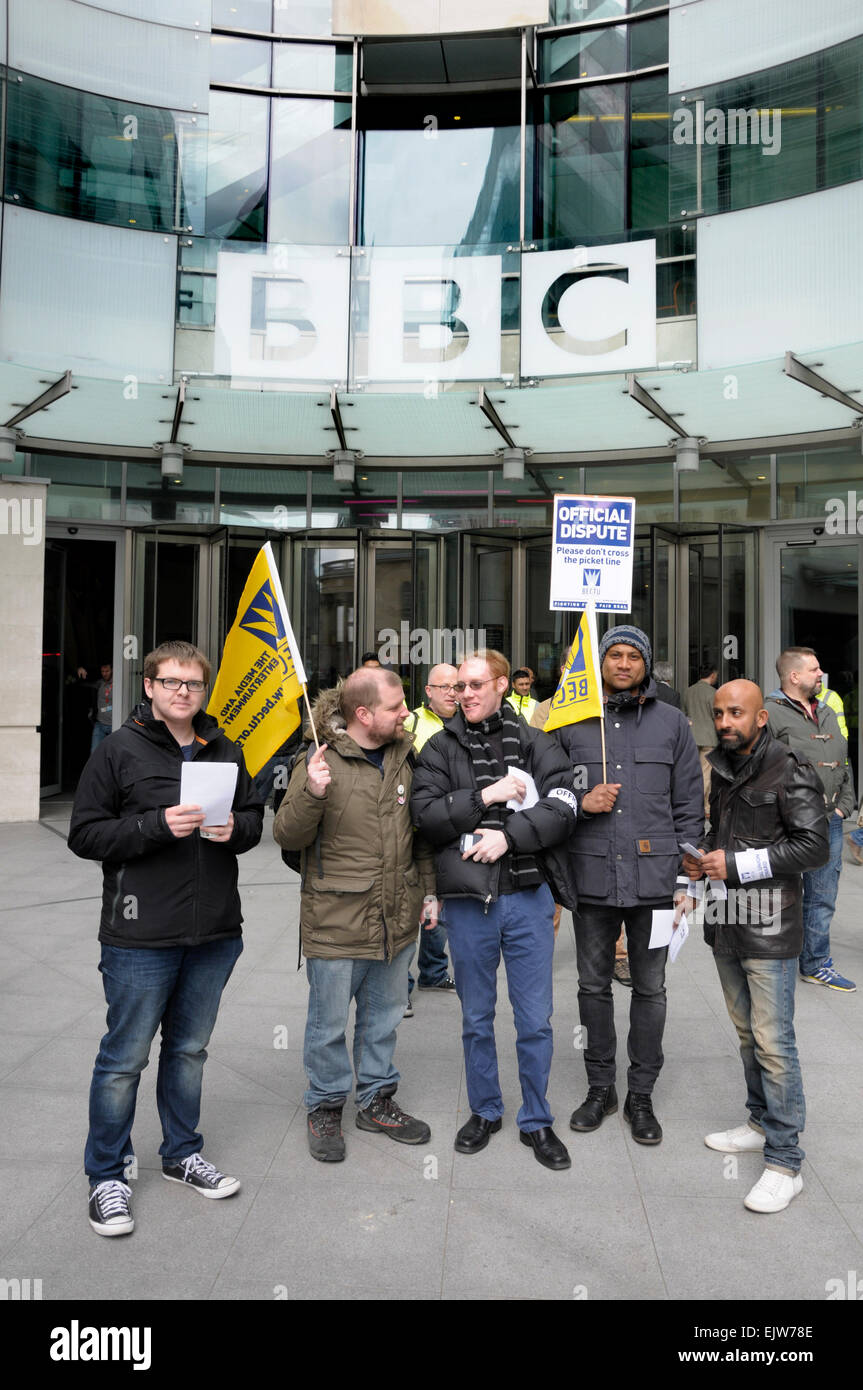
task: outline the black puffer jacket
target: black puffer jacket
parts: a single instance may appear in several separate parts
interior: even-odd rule
[[[225,736],[213,717],[201,711],[193,721],[198,746],[193,760],[237,763],[238,779],[233,804],[234,832],[227,845],[202,839],[198,832],[178,840],[165,822],[164,809],[179,804],[183,753],[164,722],[153,718],[149,700],[143,700],[119,731],[104,740],[86,764],[76,793],[68,844],[78,857],[103,861],[103,899],[99,940],[112,946],[163,948],[240,935],[242,919],[237,882],[237,855],[255,846],[261,840],[263,805],[247,772],[241,750]]]
[[[788,959],[798,956],[803,946],[801,873],[823,866],[829,858],[829,841],[821,782],[810,763],[765,730],[751,755],[738,772],[720,746],[707,755],[715,775],[711,779],[710,813],[711,831],[698,845],[705,850],[723,849],[726,853],[728,902],[706,902],[704,925],[704,938],[717,954],[740,957]],[[748,849],[768,849],[772,877],[741,884],[735,854]]]
[[[489,903],[498,897],[501,861],[491,864],[462,859],[459,843],[462,834],[475,831],[486,813],[481,804],[462,713],[460,709],[423,747],[414,774],[411,808],[414,823],[435,849],[438,897],[474,897]],[[534,854],[557,901],[568,907],[575,908],[575,882],[571,864],[570,843],[575,830],[577,801],[572,789],[572,773],[567,759],[552,737],[527,725],[524,720],[518,719],[518,736],[524,769],[532,775],[541,799],[532,809],[505,813],[505,831],[517,854]],[[552,795],[557,788],[565,794]]]

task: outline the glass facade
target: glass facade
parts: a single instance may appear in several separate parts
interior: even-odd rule
[[[78,91],[28,75],[8,73],[5,198],[22,206],[81,220],[135,227],[140,230],[203,232],[205,153],[207,146],[207,118]]]
[[[863,497],[863,469],[857,444],[760,454],[702,456],[697,472],[681,472],[675,481],[672,459],[578,466],[527,465],[523,481],[505,480],[499,464],[488,469],[364,468],[359,460],[353,483],[336,482],[331,467],[222,468],[186,463],[181,484],[164,482],[158,461],[102,459],[71,454],[21,453],[6,470],[50,478],[48,512],[51,517],[99,521],[213,523],[288,532],[311,529],[408,530],[444,533],[493,529],[517,535],[551,526],[554,493],[635,496],[638,525],[673,523],[715,526],[719,523],[757,525],[792,519],[824,520],[839,499],[847,509],[849,492]],[[776,504],[771,507],[774,471]]]
[[[671,204],[682,216],[727,212],[816,191],[863,177],[863,37],[776,67],[672,98]]]

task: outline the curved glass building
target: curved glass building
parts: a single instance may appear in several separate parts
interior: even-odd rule
[[[858,262],[863,216],[863,8],[854,0],[671,0],[2,0],[2,238],[0,242],[0,567],[3,577],[3,816],[33,819],[40,796],[73,785],[89,747],[88,682],[112,661],[117,724],[138,696],[143,655],[160,640],[181,635],[217,656],[257,548],[272,541],[310,680],[324,685],[386,641],[416,704],[426,672],[411,633],[475,634],[536,671],[539,694],[551,692],[568,621],[548,608],[552,498],[558,492],[635,496],[637,535],[632,613],[683,690],[707,661],[774,686],[773,660],[783,644],[813,645],[847,706],[856,766],[860,548],[863,543],[863,283]]]

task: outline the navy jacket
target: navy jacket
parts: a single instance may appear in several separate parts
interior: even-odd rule
[[[233,806],[234,832],[227,845],[202,839],[198,832],[178,840],[165,822],[164,809],[179,804],[183,753],[164,722],[153,718],[149,700],[143,700],[122,727],[100,744],[84,768],[76,794],[68,841],[70,849],[80,857],[103,861],[103,899],[99,938],[105,944],[124,947],[192,946],[216,939],[240,935],[242,919],[238,889],[237,854],[252,848],[261,840],[263,804],[245,767],[241,750],[223,734],[215,719],[201,711],[193,721],[198,746],[193,758],[209,762],[235,762],[239,769]]]
[[[698,752],[687,719],[680,710],[657,699],[652,678],[645,683],[635,701],[609,697],[606,707],[607,782],[622,784],[613,811],[589,816],[584,812],[571,848],[580,902],[621,906],[668,904],[672,898],[681,858],[680,844],[685,840],[698,845],[704,826],[704,790]],[[603,780],[599,718],[593,718],[555,730],[574,770],[576,791],[588,791]]]

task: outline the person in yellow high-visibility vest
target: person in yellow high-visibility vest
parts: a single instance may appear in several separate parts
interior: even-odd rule
[[[825,701],[830,708],[836,713],[842,737],[848,742],[848,730],[843,701],[836,691],[832,690],[828,687],[826,674],[822,678],[820,691],[817,697],[819,701]]]
[[[538,703],[530,694],[531,682],[531,672],[526,668],[521,668],[512,673],[512,692],[505,697],[508,704],[530,724]]]
[[[439,664],[431,668],[425,688],[425,701],[408,715],[403,728],[414,738],[414,754],[418,755],[426,742],[444,727],[444,721],[449,719],[457,712],[458,704],[454,691],[454,684],[458,677],[457,667],[447,664]],[[420,932],[417,962],[419,969],[419,989],[453,992],[456,986],[449,972],[449,963],[446,952],[446,935],[444,926],[439,924],[432,929],[424,929]],[[413,1017],[412,995],[415,980],[409,969],[409,996],[404,1017]]]

